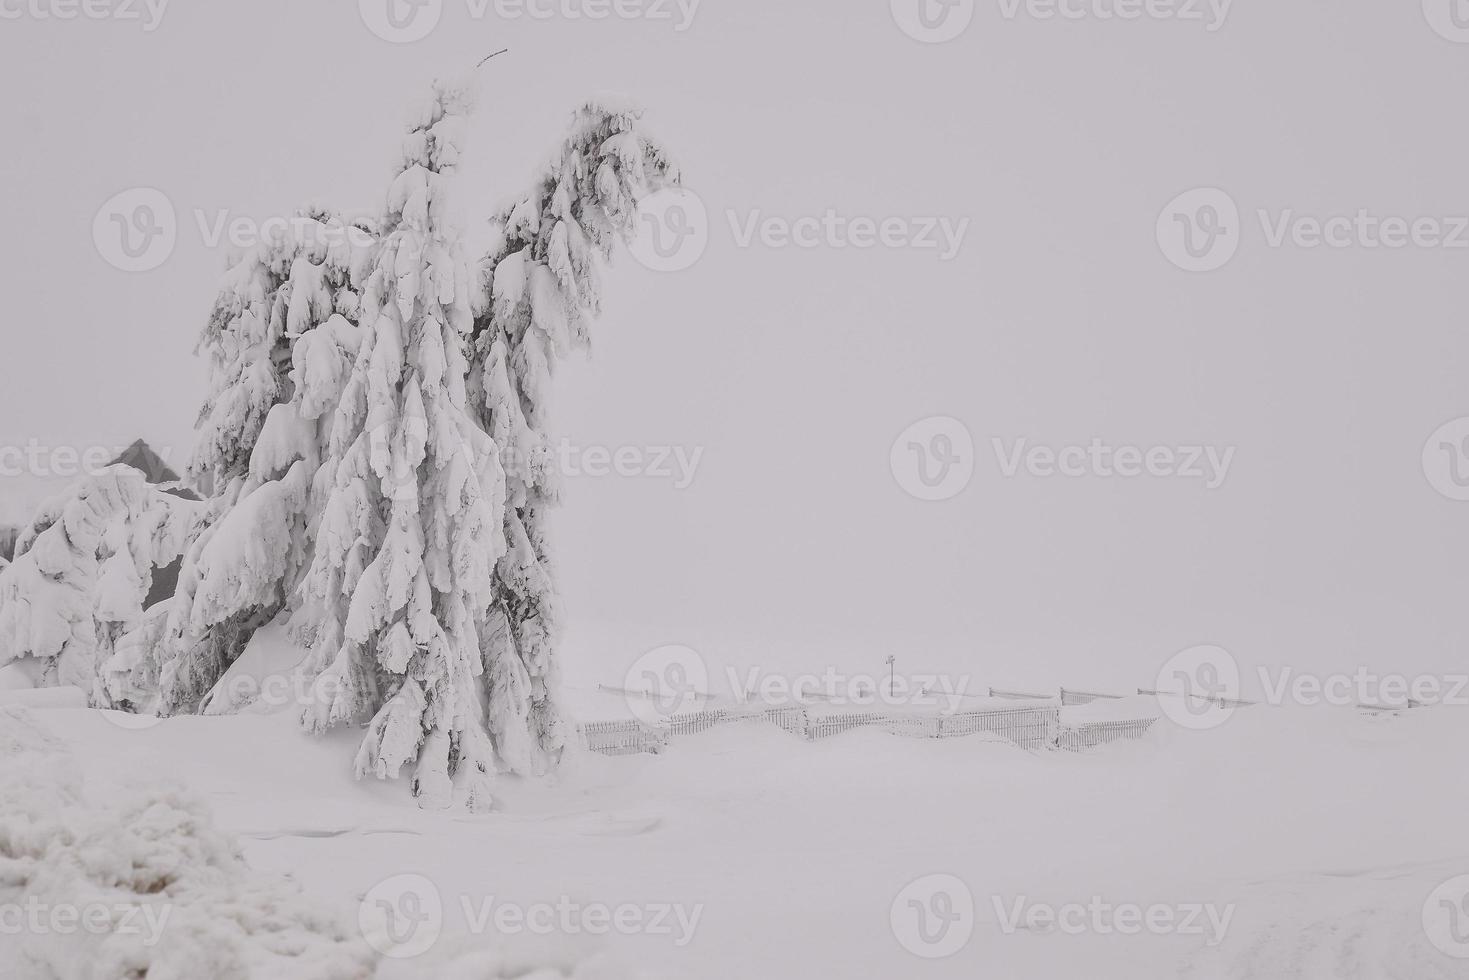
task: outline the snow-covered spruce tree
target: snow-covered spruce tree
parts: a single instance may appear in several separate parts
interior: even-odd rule
[[[508,550],[496,565],[494,599],[481,640],[490,698],[489,725],[502,761],[517,773],[542,772],[554,765],[567,739],[567,728],[556,702],[560,616],[554,564],[546,533],[545,512],[559,501],[559,476],[546,426],[554,363],[573,350],[588,350],[590,322],[600,313],[600,265],[611,257],[616,241],[634,236],[640,199],[678,181],[678,172],[665,150],[639,127],[641,111],[608,98],[587,102],[576,112],[567,138],[528,194],[497,216],[499,240],[480,266],[481,287],[477,294],[471,405],[501,451],[507,486],[504,520]]]
[[[306,666],[322,699],[307,706],[302,720],[312,731],[371,718],[357,757],[357,774],[389,779],[414,762],[413,790],[423,806],[448,806],[456,792],[472,809],[488,806],[494,752],[484,724],[478,623],[492,602],[492,568],[505,549],[501,508],[506,486],[497,447],[466,411],[466,343],[472,327],[470,272],[448,216],[449,179],[459,158],[470,94],[467,85],[440,82],[413,121],[403,145],[402,167],[389,190],[383,239],[367,282],[356,362],[335,411],[321,482],[329,481],[296,627],[313,640]]]
[[[196,711],[254,633],[286,607],[309,559],[311,491],[325,439],[317,420],[334,406],[351,364],[361,310],[361,292],[377,242],[374,222],[347,223],[333,212],[315,207],[298,212],[287,229],[252,248],[232,267],[199,345],[210,356],[214,389],[200,416],[200,433],[191,470],[200,485],[213,490],[207,524],[186,555],[162,651],[162,711]]]
[[[48,502],[18,540],[16,560],[0,574],[0,665],[28,658],[38,686],[75,686],[85,691],[94,707],[129,706],[125,685],[108,683],[110,678],[130,672],[111,662],[115,646],[142,623],[153,570],[177,559],[199,515],[201,504],[152,488],[140,471],[119,464],[84,478],[63,494]]]

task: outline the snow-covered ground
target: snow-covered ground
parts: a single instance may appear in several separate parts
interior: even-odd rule
[[[1032,753],[976,739],[924,740],[860,730],[809,744],[769,726],[735,725],[677,741],[662,755],[611,758],[582,754],[547,781],[503,780],[496,813],[419,811],[402,786],[351,779],[352,732],[317,739],[299,732],[292,711],[173,719],[147,726],[127,716],[53,704],[28,714],[73,761],[91,799],[110,800],[115,789],[178,782],[212,806],[219,829],[238,837],[253,873],[294,878],[317,908],[334,910],[349,933],[384,908],[402,915],[396,951],[440,955],[478,928],[496,942],[494,921],[527,939],[519,920],[587,927],[566,948],[593,948],[651,978],[1009,978],[1015,980],[1378,978],[1417,980],[1469,976],[1469,961],[1448,956],[1459,936],[1453,879],[1469,872],[1464,826],[1469,787],[1460,776],[1469,712],[1437,708],[1377,717],[1335,708],[1241,711],[1220,729],[1195,733],[1160,721],[1146,739],[1083,753]],[[503,974],[466,966],[427,974],[471,978]],[[429,962],[385,959],[381,977]],[[1037,906],[1055,908],[1064,924],[1048,929]],[[1136,930],[1130,906],[1162,925]]]

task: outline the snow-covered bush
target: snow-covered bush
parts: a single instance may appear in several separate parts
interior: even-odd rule
[[[127,635],[144,624],[144,607],[154,570],[178,558],[198,517],[199,504],[151,487],[141,472],[119,464],[79,480],[70,490],[48,502],[19,537],[16,560],[0,573],[0,666],[25,657],[37,661],[35,673],[43,686],[75,686],[85,691],[93,705],[116,706],[126,701],[126,692],[107,681],[119,667],[110,663],[118,644],[128,645]]]

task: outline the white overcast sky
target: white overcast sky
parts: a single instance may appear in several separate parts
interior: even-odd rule
[[[1199,643],[1221,643],[1248,666],[1461,670],[1468,649],[1469,507],[1435,493],[1419,462],[1426,438],[1445,421],[1469,414],[1469,250],[1269,249],[1254,212],[1465,216],[1469,49],[1431,31],[1418,3],[1238,0],[1217,32],[1195,21],[1041,21],[982,0],[965,35],[925,46],[899,32],[886,0],[704,0],[686,32],[665,21],[471,18],[464,0],[445,0],[441,25],[418,43],[390,44],[368,31],[354,2],[171,3],[151,33],[135,21],[38,21],[21,0],[1,0],[0,77],[0,271],[4,281],[0,445],[120,446],[141,435],[183,465],[206,376],[192,350],[225,258],[202,242],[193,211],[266,219],[316,198],[350,211],[380,203],[406,109],[438,71],[457,71],[498,47],[463,169],[466,224],[524,186],[582,96],[609,89],[637,98],[713,215],[712,244],[693,269],[658,275],[623,257],[610,276],[593,358],[560,373],[559,433],[581,445],[702,447],[701,469],[688,490],[654,478],[573,480],[556,526],[579,673],[611,681],[645,647],[686,642],[716,660],[876,671],[891,652],[903,670],[972,670],[978,683],[1145,686],[1169,653]],[[1209,492],[1197,481],[1003,478],[990,439],[1064,446],[1099,437],[1110,444],[1236,446],[1225,486]],[[831,207],[845,215],[970,218],[962,253],[946,264],[932,252],[737,248],[724,214],[819,215]],[[1201,185],[1225,188],[1246,216],[1240,253],[1220,271],[1192,275],[1170,265],[1155,242],[1155,219],[1174,195]],[[928,504],[906,495],[889,470],[889,446],[910,423],[935,414],[964,420],[978,451],[974,480],[956,499]],[[110,196],[137,185],[163,190],[182,218],[177,249],[158,270],[124,274],[92,246],[92,217]],[[24,510],[46,489],[29,477],[0,480],[0,508]]]

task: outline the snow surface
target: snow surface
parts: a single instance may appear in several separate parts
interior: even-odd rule
[[[426,959],[386,964],[406,971],[458,946],[470,926],[461,902],[553,903],[562,898],[613,905],[675,903],[700,912],[691,941],[681,947],[668,935],[607,936],[592,945],[655,978],[939,978],[1276,980],[1287,977],[1423,980],[1469,976],[1469,961],[1450,959],[1430,944],[1419,921],[1424,902],[1440,883],[1469,871],[1463,822],[1469,787],[1459,775],[1469,712],[1435,708],[1378,717],[1346,709],[1276,709],[1241,712],[1217,731],[1187,732],[1161,719],[1145,739],[1084,753],[1031,753],[978,739],[924,740],[859,730],[811,744],[764,725],[733,726],[678,740],[661,755],[608,758],[576,753],[559,774],[542,781],[503,777],[493,814],[421,811],[400,784],[352,779],[353,731],[306,736],[289,706],[229,716],[180,717],[137,728],[113,713],[67,708],[31,711],[70,750],[88,785],[181,783],[212,805],[218,827],[237,836],[255,874],[290,876],[313,902],[354,920],[360,900],[382,882],[407,874],[426,876],[444,900],[444,933]],[[1215,903],[1235,906],[1225,940],[1212,949],[1201,936],[1132,936],[1001,930],[995,897],[1006,907],[1022,897],[1047,902]],[[975,898],[976,927],[968,944],[949,958],[924,961],[903,948],[889,924],[894,898],[914,879],[939,872],[963,879]],[[291,660],[277,649],[252,658],[247,668],[262,677]]]
[[[111,723],[115,712],[52,708],[42,720],[22,706],[0,706],[0,976],[22,980],[232,980],[258,977],[273,980],[426,980],[524,977],[539,980],[614,980],[632,975],[577,938],[560,941],[535,937],[450,937],[406,961],[387,956],[377,922],[366,914],[350,915],[348,903],[319,900],[303,892],[291,874],[253,868],[242,859],[237,839],[212,821],[208,802],[184,785],[135,772],[127,760],[109,772],[82,765],[75,748],[52,734],[51,722]]]

